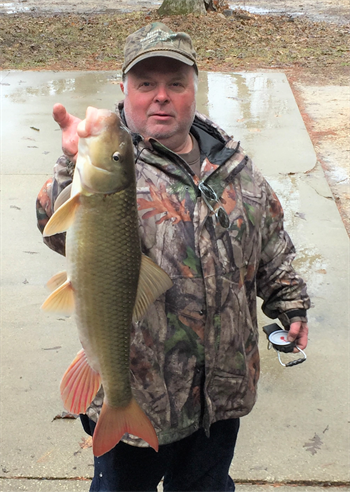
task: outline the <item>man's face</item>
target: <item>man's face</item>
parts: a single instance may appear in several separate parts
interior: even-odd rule
[[[194,79],[195,73],[194,68],[176,60],[164,57],[153,57],[137,63],[127,74],[127,86],[125,92],[123,83],[121,87],[125,95],[124,105],[126,120],[129,128],[134,132],[139,133],[145,137],[153,137],[175,152],[180,152],[188,136],[195,115],[195,83]]]

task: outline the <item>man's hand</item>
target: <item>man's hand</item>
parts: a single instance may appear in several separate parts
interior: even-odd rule
[[[308,327],[307,323],[301,322],[295,322],[290,325],[290,327],[288,335],[287,340],[291,342],[296,341],[296,345],[301,349],[303,350],[306,348],[308,341]],[[295,348],[292,352],[296,353],[299,351]]]
[[[79,138],[77,132],[77,126],[81,120],[78,118],[68,113],[65,108],[62,104],[56,103],[53,108],[53,116],[54,120],[58,123],[62,131],[62,149],[65,156],[72,161],[75,162],[76,160],[78,149],[78,144]]]

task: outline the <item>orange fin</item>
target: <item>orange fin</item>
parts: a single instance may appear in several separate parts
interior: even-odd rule
[[[77,414],[84,413],[92,401],[99,389],[101,384],[101,378],[99,374],[90,367],[84,350],[81,349],[65,373],[61,381],[60,387],[61,395],[65,408],[72,413]]]
[[[46,311],[59,313],[67,316],[71,315],[74,311],[75,304],[73,286],[72,288],[71,282],[68,280],[65,282],[53,292],[49,296],[42,305],[41,308],[42,310]]]
[[[102,407],[101,411],[93,437],[93,454],[98,457],[108,452],[118,443],[125,433],[132,434],[146,441],[157,452],[159,446],[156,434],[151,422],[139,406],[133,397],[128,406],[116,408],[111,406],[105,401]]]
[[[52,277],[50,279],[46,284],[49,290],[52,292],[62,285],[67,281],[67,271],[63,271],[56,274]]]
[[[73,196],[67,201],[63,203],[51,217],[44,229],[43,234],[44,237],[51,236],[55,234],[64,232],[71,226],[74,221],[75,215],[76,210],[79,205],[80,194],[78,193]]]

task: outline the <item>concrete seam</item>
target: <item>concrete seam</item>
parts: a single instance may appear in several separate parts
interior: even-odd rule
[[[313,487],[336,488],[341,488],[350,486],[350,481],[330,481],[308,480],[294,480],[278,481],[256,480],[235,479],[234,480],[236,484],[241,484],[256,486],[304,486]],[[0,481],[10,480],[47,481],[87,481],[92,480],[92,477],[39,477],[31,476],[33,477],[20,476],[6,477],[0,476]]]

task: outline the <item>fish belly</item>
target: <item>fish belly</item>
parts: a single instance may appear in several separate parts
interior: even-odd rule
[[[68,272],[74,291],[76,303],[76,318],[80,339],[89,363],[101,376],[107,403],[113,407],[125,407],[132,398],[129,375],[130,339],[130,330],[137,289],[141,258],[135,189],[131,187],[114,195],[103,195],[81,196],[81,204],[77,211],[73,227],[67,233],[67,247]]]

